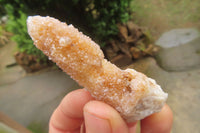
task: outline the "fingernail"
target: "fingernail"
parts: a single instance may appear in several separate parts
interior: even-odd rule
[[[88,112],[84,112],[85,121],[86,131],[88,133],[111,133],[111,127],[109,121],[109,120],[104,119],[94,115]]]

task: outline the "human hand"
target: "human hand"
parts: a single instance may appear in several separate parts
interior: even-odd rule
[[[52,115],[50,120],[49,127],[49,133],[106,133],[136,133],[136,122],[130,123],[126,123],[117,111],[109,105],[99,101],[95,101],[92,97],[89,92],[83,89],[79,89],[72,92],[65,96],[65,97],[60,104],[56,109]],[[141,133],[170,133],[172,125],[173,117],[172,111],[168,105],[165,105],[161,112],[152,115],[147,117],[141,121]]]

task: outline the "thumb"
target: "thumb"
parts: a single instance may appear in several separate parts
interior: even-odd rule
[[[96,101],[91,101],[87,103],[84,108],[84,115],[85,123],[86,133],[122,133],[128,133],[128,128],[126,124],[117,111],[115,110],[110,106],[102,102]]]

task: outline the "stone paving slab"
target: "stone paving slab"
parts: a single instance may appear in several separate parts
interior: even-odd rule
[[[12,42],[9,42],[9,43],[4,46],[5,47],[0,48],[0,63],[1,61],[0,66],[0,70],[4,68],[5,68],[5,66],[16,62],[13,55],[14,55],[16,48],[16,43]]]
[[[35,122],[44,123],[44,127],[48,128],[48,123],[50,116],[63,97],[69,92],[79,87],[76,82],[72,80],[69,76],[64,73],[60,71],[51,71],[53,72],[48,72],[40,74],[35,75],[27,76],[21,79],[14,83],[5,85],[4,86],[0,86],[0,110],[12,118],[16,121],[25,126],[28,126],[31,122]]]
[[[24,77],[26,75],[24,70],[18,65],[11,68],[5,68],[2,70],[0,70],[0,86],[1,86],[15,82],[20,79]]]
[[[162,47],[165,48],[170,48],[175,47],[186,44],[187,43],[188,43],[197,38],[200,37],[200,34],[198,30],[193,28],[187,28],[185,29],[173,29],[169,31],[162,34],[161,36],[156,42],[157,45]]]
[[[11,83],[16,81],[21,78],[25,75],[25,71],[18,65],[8,68],[7,66],[13,64],[17,63],[16,62],[14,56],[14,54],[16,50],[16,43],[10,41],[10,42],[3,47],[0,48],[0,86],[2,85]]]
[[[186,70],[186,71],[191,69],[200,67],[200,37],[199,37],[189,42],[176,47],[166,48],[161,48],[161,49],[156,57],[156,58],[158,62],[162,68],[168,71],[182,71]]]

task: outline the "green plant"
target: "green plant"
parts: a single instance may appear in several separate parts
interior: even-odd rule
[[[108,0],[110,1],[104,0],[79,0],[77,3],[78,6],[84,14],[85,19],[88,23],[89,26],[93,29],[94,33],[94,35],[98,37],[99,41],[100,39],[102,43],[112,38],[116,35],[118,34],[118,30],[117,25],[119,23],[124,23],[128,21],[130,17],[130,15],[129,15],[131,11],[129,7],[131,0]]]
[[[41,126],[43,125],[37,122],[33,122],[29,124],[27,128],[34,133],[46,133],[46,132],[43,126]]]
[[[3,30],[3,28],[0,24],[0,35],[1,37]]]
[[[67,18],[67,22],[71,22],[76,25],[82,26],[83,28],[81,29],[86,29],[87,33],[89,32],[90,36],[92,35],[95,40],[97,40],[101,42],[101,44],[105,44],[106,41],[115,37],[118,33],[117,23],[125,23],[130,17],[129,13],[130,15],[131,10],[129,6],[132,0],[77,0],[73,0],[69,1],[57,0],[58,1],[52,0],[46,0],[42,1],[38,0],[33,1],[29,0],[0,0],[0,3],[5,4],[9,4],[13,6],[14,10],[13,14],[15,17],[20,15],[19,11],[25,12],[27,14],[31,13],[32,14],[37,14],[44,15],[45,17],[46,14],[60,18],[65,21],[64,17],[65,18]],[[78,22],[74,22],[74,21],[74,20]]]
[[[4,6],[6,7],[5,8],[9,17],[9,19],[6,25],[6,29],[14,34],[11,39],[17,43],[18,48],[20,52],[27,52],[25,53],[30,54],[37,55],[39,60],[47,61],[47,57],[39,50],[33,45],[33,42],[29,36],[27,32],[27,28],[26,23],[27,15],[21,10],[18,11],[17,14],[18,17],[14,16],[15,11],[13,6],[9,4],[8,4]]]
[[[0,19],[1,17],[2,16],[6,14],[4,8],[2,4],[1,3],[0,6]],[[1,0],[0,0],[0,3],[3,1]]]

